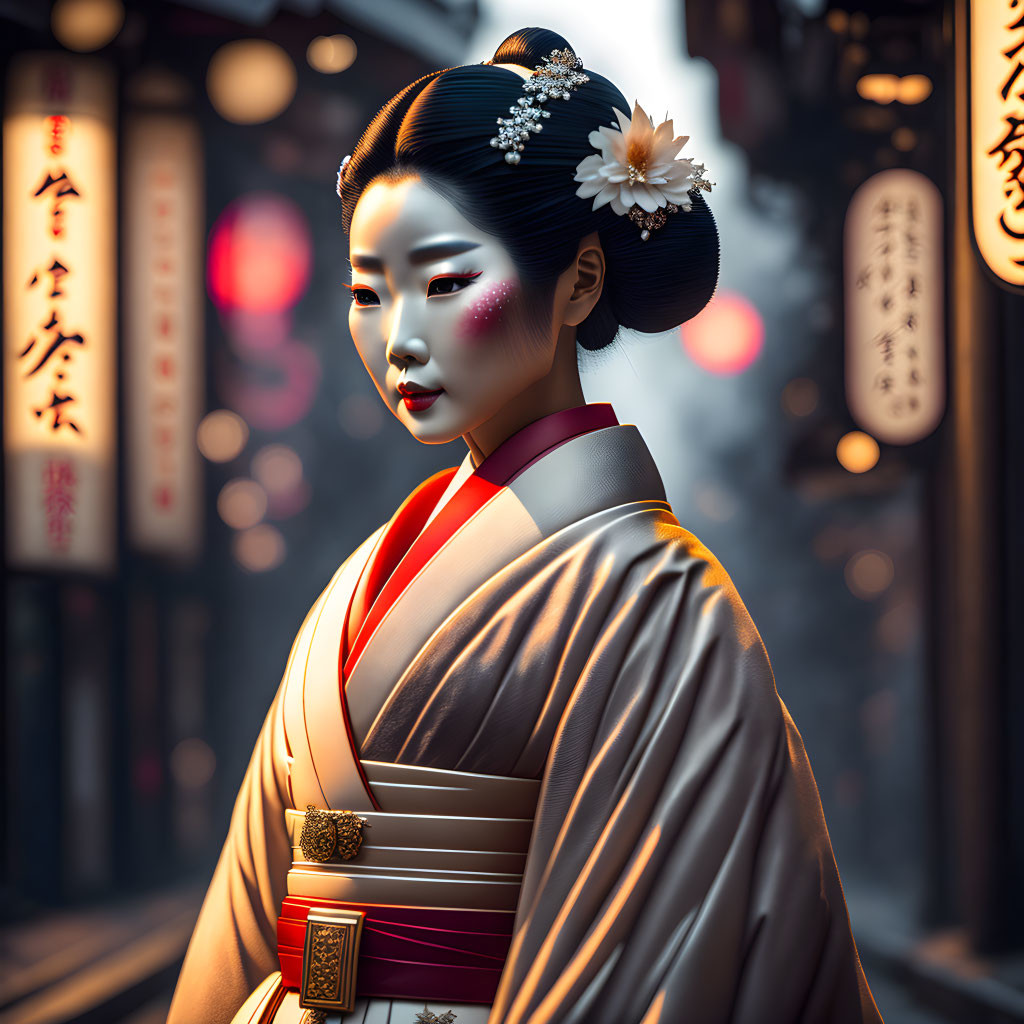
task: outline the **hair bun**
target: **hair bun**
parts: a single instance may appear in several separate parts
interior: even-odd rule
[[[517,64],[532,69],[542,63],[542,59],[550,55],[552,51],[559,49],[573,49],[568,41],[559,34],[549,30],[535,27],[521,29],[507,37],[497,48],[491,62],[493,64]]]

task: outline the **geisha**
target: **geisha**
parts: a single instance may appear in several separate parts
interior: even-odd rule
[[[583,399],[576,348],[601,349],[625,326],[649,333],[672,329],[701,311],[718,281],[718,240],[702,166],[678,155],[685,142],[581,63],[561,35],[527,28],[503,41],[491,61],[429,73],[384,105],[341,166],[338,185],[352,268],[349,330],[387,408],[424,444],[466,441],[463,463],[428,478],[338,569],[300,627],[239,792],[227,836],[181,972],[169,1021],[545,1024],[876,1022],[881,1020],[862,971],[814,779],[800,734],[778,694],[762,640],[720,562],[675,517],[643,437],[607,404]]]

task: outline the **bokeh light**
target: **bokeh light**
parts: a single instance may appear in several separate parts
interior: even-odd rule
[[[798,377],[789,381],[783,390],[781,400],[784,411],[792,417],[804,417],[813,413],[818,406],[819,400],[819,388],[815,381],[806,377]]]
[[[255,481],[243,478],[236,478],[225,484],[218,495],[217,504],[218,513],[226,524],[238,530],[243,530],[253,526],[261,521],[267,511],[267,495],[263,488]]]
[[[307,49],[307,61],[314,70],[326,74],[334,74],[345,70],[352,65],[356,57],[357,49],[355,42],[348,35],[337,34],[329,36],[319,36],[312,40]]]
[[[268,40],[244,39],[230,42],[222,46],[214,53],[207,70],[206,85],[211,102],[220,115],[229,121],[240,124],[253,124],[265,122],[279,115],[290,103],[296,91],[297,75],[293,62],[283,48]]]
[[[275,496],[286,494],[292,491],[302,482],[303,468],[301,458],[293,449],[283,444],[272,444],[261,448],[252,459],[253,476],[263,487],[268,495]]]
[[[210,746],[201,739],[193,737],[181,740],[173,749],[170,756],[170,769],[172,777],[181,788],[194,790],[201,789],[211,781],[216,769],[216,758]]]
[[[268,524],[262,524],[235,534],[233,552],[237,562],[245,569],[251,572],[262,572],[277,568],[284,560],[286,549],[285,541],[279,530]]]
[[[866,549],[856,553],[847,561],[844,572],[847,586],[854,595],[863,600],[872,600],[885,591],[894,579],[894,568],[892,560],[886,553],[873,549]]]
[[[207,262],[207,281],[210,296],[217,306],[226,310],[242,309],[257,313],[275,313],[294,305],[309,284],[312,242],[308,224],[301,210],[295,203],[278,194],[257,192],[244,196],[228,205],[218,218],[210,234]]]
[[[871,469],[877,464],[880,454],[879,446],[876,440],[867,433],[860,431],[850,431],[841,437],[837,444],[836,453],[837,458],[843,468],[852,473],[858,474],[866,472]]]
[[[219,463],[230,461],[239,455],[247,443],[249,432],[245,421],[235,413],[229,410],[222,409],[212,411],[203,418],[197,428],[197,445],[202,455],[210,461]]]
[[[120,0],[56,0],[51,10],[50,19],[51,29],[56,39],[66,48],[79,52],[88,52],[96,50],[111,42],[121,30],[125,19],[125,9]]]
[[[340,427],[352,438],[362,440],[368,439],[379,433],[384,421],[384,403],[376,394],[372,395],[357,393],[345,397],[339,405],[338,416]]]
[[[684,348],[697,365],[710,372],[722,375],[733,375],[745,370],[756,360],[763,346],[764,328],[762,319],[756,308],[744,297],[736,293],[720,291],[697,317],[682,325],[680,332]]]
[[[867,74],[858,79],[856,87],[858,95],[862,98],[880,104],[885,105],[896,102],[906,105],[916,105],[928,98],[933,88],[931,80],[925,75],[916,74],[904,76],[882,73]]]

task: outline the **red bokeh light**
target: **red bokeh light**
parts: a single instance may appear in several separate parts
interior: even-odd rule
[[[759,312],[747,299],[736,293],[719,291],[703,311],[695,318],[682,325],[680,332],[684,349],[698,366],[712,373],[723,375],[737,374],[745,370],[756,360],[762,349],[764,338],[764,324]]]
[[[308,286],[311,261],[311,238],[307,221],[298,206],[284,197],[271,193],[252,193],[233,201],[219,216],[210,234],[207,256],[207,285],[212,300],[222,311],[243,310],[255,313],[272,313],[287,309],[295,304]]]

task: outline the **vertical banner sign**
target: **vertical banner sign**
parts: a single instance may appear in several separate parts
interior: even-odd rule
[[[1024,3],[1019,0],[971,0],[969,32],[971,218],[975,240],[983,260],[1001,282],[1012,287],[1024,289]]]
[[[854,419],[867,432],[889,444],[911,444],[929,435],[939,423],[945,408],[943,268],[943,205],[938,189],[925,175],[906,169],[889,169],[870,177],[854,194],[846,215],[844,233],[845,350],[847,404]]]
[[[201,145],[198,130],[188,117],[174,113],[136,112],[127,117],[124,128],[124,179],[126,438],[126,495],[131,543],[138,549],[188,562],[198,555],[201,534],[201,470],[195,438],[202,398],[203,195]]]
[[[111,70],[93,59],[50,53],[20,55],[12,61],[7,79],[3,134],[3,274],[4,446],[6,473],[6,540],[9,563],[15,567],[110,572],[116,560],[116,344],[115,239],[116,234],[115,87]]]

